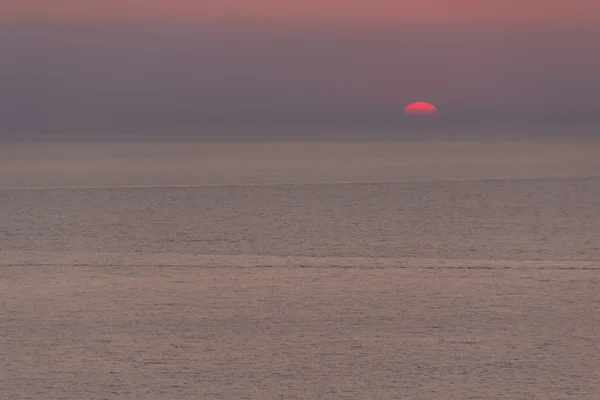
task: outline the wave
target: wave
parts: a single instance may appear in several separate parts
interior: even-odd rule
[[[1,267],[111,267],[153,267],[176,268],[296,268],[319,269],[463,269],[494,270],[545,269],[582,270],[600,270],[600,260],[542,260],[476,259],[426,258],[398,257],[386,258],[352,257],[333,257],[289,256],[229,254],[134,253],[76,252],[53,252],[49,251],[33,252],[5,251],[0,253]]]

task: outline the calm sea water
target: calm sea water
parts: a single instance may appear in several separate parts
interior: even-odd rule
[[[0,150],[0,392],[11,399],[129,399],[271,399],[597,399],[600,385],[600,141],[591,139],[497,140],[437,140],[204,142],[198,141],[6,142]]]

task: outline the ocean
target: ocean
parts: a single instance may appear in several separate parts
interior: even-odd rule
[[[106,139],[4,140],[0,145],[0,394],[7,399],[598,399],[600,387],[600,141],[592,137],[550,137],[309,139]]]

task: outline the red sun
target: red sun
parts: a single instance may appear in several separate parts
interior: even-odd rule
[[[434,115],[438,112],[437,108],[433,105],[429,103],[423,102],[416,102],[405,106],[404,113],[408,115]]]

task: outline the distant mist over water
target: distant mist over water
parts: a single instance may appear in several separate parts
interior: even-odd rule
[[[217,132],[255,132],[261,135],[282,135],[286,132],[362,132],[415,130],[462,130],[501,127],[526,131],[549,131],[558,126],[566,129],[600,126],[600,82],[597,78],[600,60],[595,50],[600,33],[596,30],[554,29],[517,25],[390,24],[378,27],[361,25],[273,25],[110,23],[3,22],[0,26],[0,135],[17,134],[123,134],[211,136]],[[412,121],[401,114],[405,104],[420,100],[432,102],[441,110],[436,121]]]

